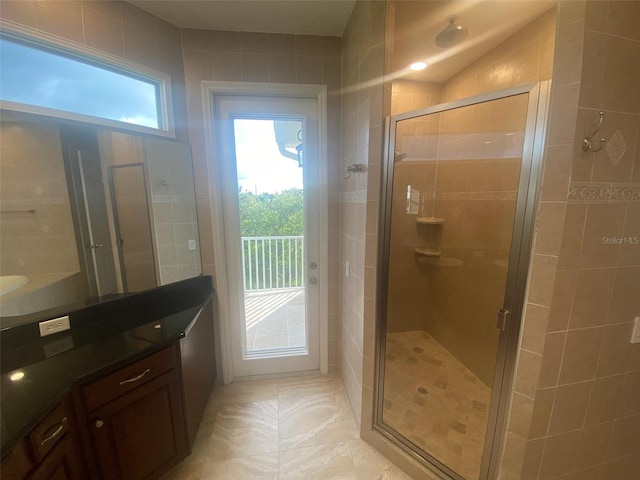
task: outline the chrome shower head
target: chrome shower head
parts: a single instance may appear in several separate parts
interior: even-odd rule
[[[456,24],[457,17],[455,16],[450,17],[448,26],[435,37],[435,45],[440,48],[449,48],[457,45],[466,39],[469,33],[467,28],[461,26]]]

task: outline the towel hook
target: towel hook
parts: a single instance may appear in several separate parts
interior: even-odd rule
[[[593,138],[598,132],[602,126],[604,119],[605,112],[600,110],[599,115],[599,122],[597,127],[593,134],[584,138],[582,144],[582,150],[585,152],[597,152],[601,151],[604,147],[606,142],[606,138],[601,138],[600,141],[601,144],[599,148],[595,149],[593,147],[593,142],[592,144]]]
[[[351,173],[360,172],[363,170],[364,165],[360,163],[355,163],[346,167],[347,175],[342,178],[345,179],[349,179],[351,175]]]

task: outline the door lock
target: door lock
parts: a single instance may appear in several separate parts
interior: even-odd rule
[[[318,281],[316,277],[310,277],[309,282],[309,283],[314,285],[318,283]]]
[[[317,264],[316,262],[312,262],[309,264],[309,268],[312,270],[318,269],[317,268]]]

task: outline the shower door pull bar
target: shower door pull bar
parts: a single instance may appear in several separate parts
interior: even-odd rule
[[[500,309],[497,315],[497,328],[503,331],[506,329],[507,324],[510,313],[510,311],[505,309]]]

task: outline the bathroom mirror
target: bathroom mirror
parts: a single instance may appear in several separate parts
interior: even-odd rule
[[[118,132],[98,127],[60,122],[48,118],[3,112],[0,123],[0,326],[4,328],[34,320],[39,312],[70,304],[81,304],[96,298],[107,298],[112,295],[140,291],[199,275],[201,267],[193,172],[190,146],[173,141]]]

